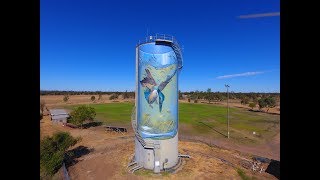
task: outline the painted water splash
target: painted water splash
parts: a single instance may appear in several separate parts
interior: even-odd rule
[[[164,54],[146,54],[140,51],[139,64],[139,89],[138,120],[138,128],[143,138],[160,138],[162,139],[171,138],[175,136],[177,132],[178,120],[178,114],[177,110],[178,104],[177,97],[178,99],[177,80],[177,65],[175,55],[171,52]]]

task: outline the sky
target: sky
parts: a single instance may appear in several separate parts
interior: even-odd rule
[[[40,0],[40,90],[109,91],[135,91],[135,47],[139,40],[143,40],[148,35],[153,35],[157,33],[173,35],[183,48],[183,68],[179,76],[179,90],[184,91],[206,91],[209,87],[214,92],[218,91],[222,92],[226,91],[225,84],[230,86],[229,91],[240,92],[280,92],[280,0],[227,0],[223,1],[217,0],[177,1],[179,0],[130,0],[126,1],[114,0]]]

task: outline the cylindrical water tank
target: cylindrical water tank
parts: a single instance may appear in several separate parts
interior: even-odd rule
[[[159,36],[151,36],[147,38],[145,42],[138,44],[136,48],[136,109],[135,118],[133,121],[133,127],[135,131],[135,160],[138,165],[147,169],[152,169],[157,173],[165,169],[173,167],[178,163],[178,78],[179,72],[182,67],[182,59],[181,50],[178,44],[174,38],[169,36],[161,35]]]
[[[137,106],[138,124],[138,130],[143,138],[162,139],[166,139],[173,138],[176,134],[178,130],[178,79],[179,63],[175,52],[171,46],[165,43],[158,44],[155,42],[141,44],[138,48],[138,102]]]

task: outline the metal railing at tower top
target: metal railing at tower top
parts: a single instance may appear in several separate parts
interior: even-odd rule
[[[138,46],[142,44],[152,42],[159,41],[163,40],[161,41],[168,41],[176,45],[180,50],[180,47],[178,41],[174,38],[175,37],[171,35],[159,34],[154,34],[156,35],[151,35],[144,38],[146,39],[140,40],[139,41],[137,45]]]
[[[171,35],[160,34],[156,34],[153,36],[151,35],[146,37],[144,40],[139,40],[138,44],[135,46],[140,46],[142,44],[153,42],[159,41],[163,41],[171,43],[171,47],[172,47],[176,55],[178,62],[178,69],[181,69],[183,65],[182,60],[182,49],[181,49],[179,44],[177,40]]]

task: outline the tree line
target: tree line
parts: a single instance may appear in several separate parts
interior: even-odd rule
[[[257,93],[253,92],[247,93],[241,93],[229,92],[229,99],[236,99],[240,100],[240,104],[247,105],[252,109],[258,105],[260,111],[262,111],[262,108],[267,108],[267,113],[271,107],[272,108],[276,106],[276,102],[280,101],[280,93]],[[212,101],[223,101],[227,99],[228,97],[228,93],[224,92],[212,92],[210,88],[208,88],[207,91],[194,91],[181,93],[183,92],[179,91],[179,99],[183,99],[187,98],[188,102],[191,102],[191,100],[195,103],[197,103],[199,99],[200,100],[206,100],[210,103]]]
[[[124,91],[126,92],[118,91],[70,91],[48,90],[40,90],[40,95],[112,95],[114,94],[119,96],[125,94],[126,97],[134,97],[136,92],[132,91]],[[208,88],[207,91],[189,91],[183,92],[179,91],[179,98],[185,98],[181,95],[184,95],[192,99],[203,99],[208,98],[208,95],[213,97],[213,99],[220,100],[224,100],[228,97],[226,92],[212,92],[210,88]],[[269,93],[251,92],[247,93],[239,92],[235,92],[231,91],[230,93],[229,91],[229,99],[240,99],[247,98],[252,99],[262,97],[274,96],[275,97],[280,97],[280,93]]]
[[[125,92],[117,91],[68,91],[50,90],[40,90],[40,95],[98,95],[109,95],[113,94],[120,95],[124,93]],[[135,94],[134,91],[125,91],[130,95]]]
[[[210,87],[209,89],[208,87],[207,91],[197,91],[183,92],[179,91],[179,99],[183,99],[185,98],[193,100],[200,100],[217,101],[221,101],[226,100],[228,95],[227,92],[222,92],[216,91],[218,92],[212,92]],[[272,97],[273,97],[277,100],[280,100],[280,93],[269,93],[251,92],[247,93],[239,92],[235,92],[231,91],[230,93],[229,91],[229,99],[238,99],[248,102],[249,100],[256,101],[261,98]]]

